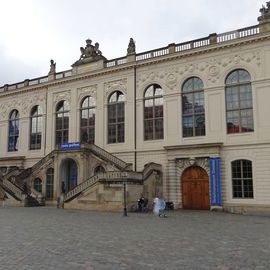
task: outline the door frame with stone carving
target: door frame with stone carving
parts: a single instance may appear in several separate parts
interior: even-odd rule
[[[209,191],[210,193],[209,184],[209,177],[206,170],[199,166],[190,166],[184,170],[181,177],[182,195],[182,204],[184,209],[209,210],[210,208],[210,198]]]

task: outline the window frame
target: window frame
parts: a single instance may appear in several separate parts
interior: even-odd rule
[[[95,133],[96,113],[96,101],[94,97],[90,96],[87,96],[82,99],[80,109],[80,142],[83,143],[87,143],[94,144],[95,142]],[[87,116],[88,116],[86,121],[88,125],[82,126],[83,118],[83,113],[86,112],[87,112]],[[91,120],[90,116],[92,112],[93,116],[93,122],[91,125]],[[83,137],[83,131],[86,131],[87,137],[88,138]],[[88,100],[87,104],[88,106],[83,107],[86,100]],[[91,104],[91,100],[92,98],[92,103],[94,104]],[[93,134],[93,136],[90,136],[90,134]]]
[[[45,199],[48,200],[53,200],[54,194],[54,169],[52,168],[48,168],[46,172],[46,188]],[[49,176],[52,183],[48,184]],[[47,195],[50,194],[50,196]],[[50,187],[51,189],[48,188]]]
[[[40,105],[35,105],[32,109],[30,115],[30,129],[29,146],[29,150],[37,150],[41,149],[42,137],[42,131],[43,117],[42,110]],[[39,121],[40,123],[40,132],[32,132],[33,126],[33,122],[36,118],[36,131],[38,131],[39,127]],[[33,144],[31,143],[33,138],[34,138],[35,144],[31,145]],[[39,143],[37,142],[40,141]]]
[[[250,132],[254,132],[254,124],[253,101],[253,97],[250,73],[244,69],[235,69],[228,74],[225,80],[225,97],[226,119],[226,130],[227,134],[241,134]],[[248,86],[248,92],[246,89],[245,94],[247,97],[249,93],[249,99],[245,100],[246,102],[250,102],[251,106],[242,106],[241,101],[242,101],[241,96],[241,89]],[[227,83],[231,75],[232,77],[235,72],[237,75],[237,82],[233,83]],[[248,76],[250,80],[245,80],[241,81],[240,76],[240,72],[244,71]],[[236,96],[237,106],[239,108],[231,108],[233,109],[228,108],[228,104],[229,104],[228,100],[232,100],[231,105],[232,107],[235,100],[234,96]],[[244,127],[243,122],[247,122],[247,123],[251,124],[251,128],[247,127],[247,128]],[[229,118],[230,120],[236,119],[237,121],[238,126],[235,126],[233,122],[229,122]],[[233,127],[229,128],[229,124],[233,124]],[[231,91],[230,97],[229,95],[229,91]],[[242,115],[242,113],[246,113],[246,115]],[[232,117],[228,117],[231,113]],[[237,116],[236,118],[233,115]]]
[[[18,151],[20,131],[20,118],[19,111],[15,109],[14,109],[10,112],[9,116],[8,125],[8,152],[16,152]],[[15,127],[15,129],[12,134],[11,132],[11,125]],[[17,127],[17,132],[16,130]]]
[[[107,144],[124,143],[125,141],[125,96],[122,92],[117,90],[113,92],[110,96],[108,100],[107,111]],[[110,133],[114,131],[115,136],[114,136]],[[116,117],[112,118],[112,116],[113,115]],[[115,95],[115,100],[113,100],[113,99]],[[122,121],[118,120],[122,118]]]
[[[143,125],[144,129],[143,133],[144,141],[161,140],[165,139],[164,138],[164,91],[160,85],[156,84],[151,84],[146,88],[144,92],[143,107]],[[152,91],[152,95],[150,96],[147,95],[147,92],[152,90],[150,89],[153,88]],[[147,103],[152,103],[152,106],[146,106]],[[161,90],[161,94],[157,93],[157,89]],[[162,104],[161,105],[157,104],[159,100],[160,100]],[[152,111],[149,117],[147,117],[150,111]],[[148,108],[149,112],[146,112],[146,108]],[[163,116],[158,116],[156,115],[160,114]],[[158,110],[158,107],[160,107],[160,110]],[[161,109],[162,106],[162,111]],[[161,130],[158,129],[163,129]]]
[[[186,79],[182,85],[181,90],[182,113],[182,137],[184,138],[188,138],[206,136],[205,113],[205,99],[204,86],[203,81],[198,77],[194,76]],[[199,100],[200,102],[201,98],[201,93],[202,95],[202,104],[197,107],[202,106],[203,110],[203,112],[199,112],[199,108],[196,109],[196,97],[200,97]],[[192,101],[191,106],[186,106],[184,103],[184,99],[188,100],[187,98],[189,95],[192,99]],[[199,119],[199,118],[203,119],[202,124],[203,122],[202,129],[201,127],[200,129],[198,124],[196,127],[195,122],[199,122],[195,119]],[[196,80],[202,86],[197,89],[196,89],[194,81]],[[191,84],[191,89],[187,90],[185,90],[186,86],[188,89],[190,84]],[[191,110],[191,112],[185,112],[185,110]],[[188,123],[191,123],[191,126],[188,125]],[[198,112],[195,111],[198,110]],[[184,124],[186,123],[187,125]]]
[[[69,102],[65,100],[62,100],[58,102],[56,106],[55,117],[55,145],[58,146],[68,142],[69,140],[69,126],[70,110],[70,106]],[[60,119],[59,122],[61,122],[61,126],[62,127],[58,128],[58,119]],[[58,143],[58,138],[60,138],[60,140]],[[64,118],[66,117],[67,119]]]
[[[232,194],[232,198],[235,199],[254,199],[254,195],[253,174],[253,165],[251,160],[243,159],[238,159],[231,162],[231,166]],[[250,170],[244,171],[244,162]],[[234,174],[238,174],[241,176],[239,177],[234,177]],[[247,176],[250,172],[251,176],[252,177],[245,177],[246,174]],[[237,167],[236,171],[234,168],[236,168]]]
[[[33,187],[35,190],[36,191],[40,193],[42,193],[43,188],[42,181],[40,178],[35,178],[33,182]]]

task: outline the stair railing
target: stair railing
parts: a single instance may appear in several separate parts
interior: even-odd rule
[[[90,145],[84,144],[85,148],[89,149],[96,154],[102,157],[106,160],[112,163],[118,167],[118,168],[123,170],[124,169],[128,166],[129,166],[129,164],[120,159],[103,149],[94,144],[88,144]]]
[[[10,191],[15,195],[17,199],[22,201],[23,199],[23,191],[11,182],[9,180],[5,179],[3,179],[3,184],[4,188],[6,188]]]

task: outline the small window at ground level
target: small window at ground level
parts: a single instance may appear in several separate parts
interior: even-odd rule
[[[42,183],[41,179],[37,178],[34,180],[34,182],[33,186],[36,191],[40,193],[42,192]]]
[[[252,166],[252,162],[248,160],[236,160],[231,163],[232,177],[233,197],[234,198],[253,198],[253,181]]]

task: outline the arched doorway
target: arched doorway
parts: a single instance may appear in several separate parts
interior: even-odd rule
[[[188,168],[183,172],[182,177],[182,196],[183,208],[186,209],[209,210],[210,209],[209,186],[209,178],[207,172],[202,168],[197,166],[193,166]]]
[[[62,176],[61,178],[63,182],[64,180],[65,186],[65,192],[67,192],[74,188],[77,184],[78,172],[78,168],[76,162],[72,159],[68,158],[63,161],[62,168]]]

